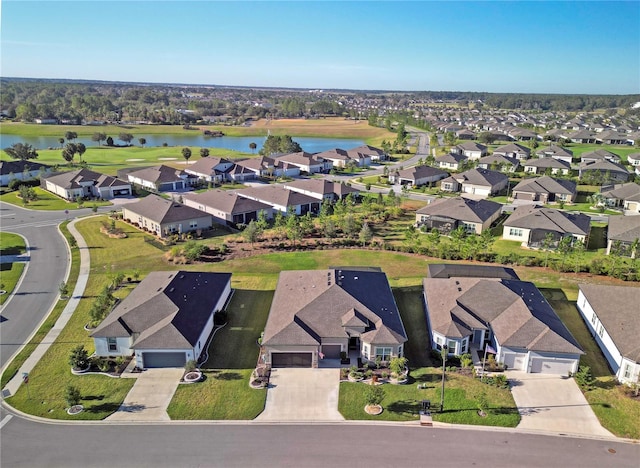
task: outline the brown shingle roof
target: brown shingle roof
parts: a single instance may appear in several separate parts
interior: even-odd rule
[[[637,239],[640,239],[640,216],[609,216],[609,221],[607,234],[608,240],[616,240],[626,242],[633,242]],[[640,252],[636,254],[637,256]]]
[[[455,197],[451,198],[445,198],[437,199],[428,205],[416,211],[416,214],[423,214],[432,216],[438,215],[461,221],[466,221],[483,223],[501,210],[502,206],[500,203],[482,199],[477,200],[461,197]]]
[[[220,190],[209,190],[199,193],[189,193],[184,195],[184,198],[191,200],[205,206],[222,211],[223,213],[236,214],[271,209],[271,206],[256,200],[246,198],[235,192]]]
[[[517,207],[514,211],[504,223],[504,226],[515,227],[529,229],[542,229],[562,233],[566,233],[582,235],[588,235],[590,231],[590,217],[580,213],[574,213],[529,205]]]
[[[124,209],[160,224],[191,220],[196,218],[211,217],[210,215],[204,212],[171,200],[165,199],[156,195],[151,194],[136,202],[123,205]]]

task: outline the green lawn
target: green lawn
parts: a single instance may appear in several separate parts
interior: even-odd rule
[[[418,419],[422,400],[430,400],[434,409],[439,407],[441,396],[441,370],[436,368],[420,368],[411,370],[409,382],[405,385],[384,384],[383,388],[386,395],[382,403],[384,409],[383,413],[377,416],[368,415],[364,410],[365,402],[364,394],[365,384],[344,382],[340,384],[339,404],[338,409],[346,419],[357,420],[409,421]],[[447,372],[445,387],[444,413],[432,412],[434,421],[461,424],[516,427],[520,420],[519,413],[509,390],[492,387],[473,378]],[[481,392],[485,393],[489,404],[488,416],[479,417],[476,399]],[[418,389],[416,384],[426,384],[426,389]]]
[[[618,437],[640,439],[640,401],[636,400],[632,400],[629,396],[625,395],[625,387],[616,383],[614,377],[599,377],[596,382],[594,389],[583,392],[586,398],[594,412],[603,426]]]
[[[0,255],[17,255],[22,254],[26,252],[26,244],[23,237],[17,234],[5,232],[0,231]]]
[[[251,373],[256,366],[259,353],[257,341],[264,329],[274,291],[254,290],[235,290],[227,310],[228,316],[228,324],[217,332],[209,348],[209,359],[200,366],[205,372],[206,381],[191,385],[181,385],[172,400],[168,412],[172,419],[253,419],[264,410],[266,390],[250,389],[249,382]]]
[[[9,203],[20,206],[25,206],[30,209],[39,210],[76,210],[82,208],[90,208],[94,206],[109,206],[113,203],[106,201],[89,201],[82,204],[67,201],[39,187],[34,188],[39,200],[29,202],[27,205],[23,205],[23,200],[18,197],[19,192],[17,191],[6,193],[0,196],[0,200]]]
[[[7,301],[21,277],[25,267],[25,264],[21,262],[16,262],[12,263],[0,263],[0,289],[6,292],[0,296],[0,305],[4,304]]]

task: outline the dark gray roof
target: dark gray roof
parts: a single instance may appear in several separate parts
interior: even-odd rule
[[[463,184],[467,183],[473,185],[488,186],[492,187],[508,180],[508,177],[504,174],[500,172],[487,169],[477,168],[453,175],[453,176],[458,182]]]
[[[487,148],[486,146],[476,142],[464,142],[455,146],[457,148],[464,151],[479,151],[484,152],[488,149]]]
[[[484,199],[477,200],[461,197],[454,197],[450,198],[444,198],[438,199],[416,211],[416,214],[421,214],[433,216],[435,215],[442,216],[460,221],[466,221],[478,223],[482,223],[489,219],[502,209],[502,204]]]
[[[504,226],[531,229],[538,229],[557,232],[561,234],[567,234],[588,235],[590,231],[590,217],[580,213],[575,213],[547,208],[542,208],[530,205],[516,207],[514,211],[504,223]]]
[[[640,301],[640,288],[636,287],[616,286],[609,286],[593,284],[580,284],[579,287],[621,354],[635,362],[640,363],[640,309],[638,305]]]
[[[12,161],[0,161],[0,175],[7,175],[12,173],[17,174],[22,173],[25,169],[29,171],[40,170],[41,168],[48,169],[50,168],[50,166],[30,160],[29,161],[17,160]]]
[[[429,177],[439,176],[443,178],[448,176],[449,173],[441,169],[430,166],[425,165],[422,165],[409,168],[398,171],[398,173],[401,178],[414,180],[414,181],[422,178]]]
[[[160,224],[191,220],[197,218],[212,217],[207,213],[174,201],[165,199],[154,194],[150,194],[136,202],[123,205],[124,209]]]
[[[614,185],[607,188],[603,187],[601,191],[602,195],[608,198],[613,198],[621,200],[633,200],[635,201],[640,200],[640,185],[633,182],[627,183]]]
[[[579,168],[581,172],[593,170],[597,170],[603,172],[616,172],[620,173],[629,174],[629,171],[625,167],[621,165],[608,160],[602,160],[595,162],[580,162]]]
[[[445,336],[460,337],[468,335],[472,327],[480,328],[477,323],[490,324],[492,330],[501,346],[515,347],[544,352],[584,354],[580,346],[533,283],[516,280],[453,277],[447,279],[427,278],[422,282],[426,295],[430,321],[432,328]],[[469,323],[466,313],[473,318],[473,323]]]
[[[323,339],[349,337],[344,325],[351,322],[354,317],[368,325],[361,337],[370,343],[387,344],[403,344],[407,339],[399,312],[385,274],[381,272],[368,269],[328,269],[308,271],[282,271],[280,275],[264,333],[263,344],[267,346],[321,344]]]
[[[187,193],[183,197],[204,206],[230,214],[239,214],[243,213],[270,209],[271,206],[256,200],[246,198],[237,193],[223,190],[209,190],[199,193]]]
[[[210,157],[203,157],[196,161],[192,164],[187,167],[186,170],[196,173],[210,175],[215,173],[215,169],[217,165],[224,164],[229,164],[232,162],[224,158]]]
[[[299,179],[284,184],[285,189],[291,187],[321,195],[326,195],[333,194],[340,198],[351,193],[357,194],[360,191],[344,183],[336,182],[325,179]]]
[[[494,154],[493,155],[485,156],[478,160],[478,164],[485,164],[489,165],[496,164],[498,165],[503,164],[509,164],[516,167],[520,164],[519,159],[508,156],[501,154]]]
[[[185,271],[167,272],[152,272],[124,299],[120,302],[90,336],[95,337],[134,337],[133,349],[165,349],[194,347],[212,313],[231,279],[231,273],[189,272]]]
[[[183,180],[184,177],[189,175],[182,170],[163,165],[140,169],[128,172],[128,176],[134,177],[154,183],[165,183]]]
[[[455,264],[427,264],[428,278],[435,278],[467,277],[472,278],[494,278],[519,280],[519,278],[513,269],[501,266],[485,265]]]
[[[587,152],[586,152],[581,155],[581,161],[591,160],[595,161],[602,160],[611,160],[616,162],[620,162],[620,156],[614,153],[607,150],[602,149],[599,149]]]
[[[494,154],[520,153],[523,153],[529,155],[530,153],[530,149],[524,146],[514,143],[508,143],[510,144],[503,145],[499,147],[494,150]]]
[[[531,166],[541,168],[548,168],[567,169],[567,170],[571,169],[571,164],[565,161],[553,158],[546,158],[541,158],[530,160],[524,163],[524,166]]]
[[[566,194],[576,194],[576,183],[565,179],[555,179],[548,176],[543,176],[541,177],[524,179],[513,188],[513,192],[541,193]]]
[[[609,216],[609,221],[607,234],[608,240],[615,240],[633,243],[636,239],[640,239],[640,216],[621,216]],[[640,254],[638,251],[637,255]]]
[[[554,145],[544,146],[537,149],[536,154],[540,155],[543,157],[572,157],[574,153],[570,150]]]
[[[450,153],[434,158],[437,163],[443,162],[452,163],[459,163],[468,159],[467,157],[461,154],[454,154]]]

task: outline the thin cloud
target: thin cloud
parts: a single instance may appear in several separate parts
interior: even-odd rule
[[[29,47],[68,47],[72,44],[65,43],[43,42],[22,41],[10,40],[3,40],[0,42],[4,45],[24,46]]]

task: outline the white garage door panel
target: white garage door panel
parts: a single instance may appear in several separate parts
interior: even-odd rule
[[[567,374],[573,370],[574,361],[572,360],[546,358],[532,358],[531,373],[560,374]]]

